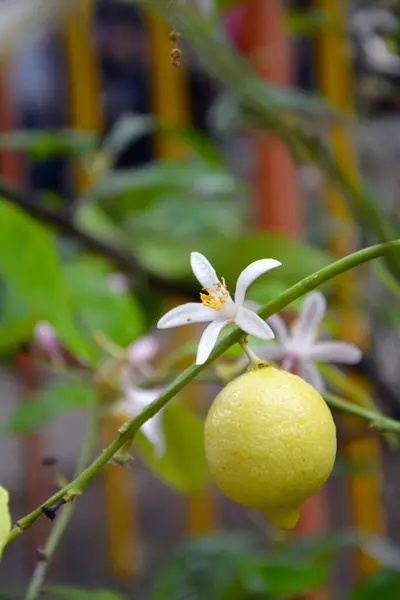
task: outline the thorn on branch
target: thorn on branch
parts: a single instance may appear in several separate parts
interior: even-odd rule
[[[44,549],[40,548],[37,548],[37,554],[38,562],[47,562],[48,559]]]
[[[57,458],[53,456],[46,456],[45,458],[44,456],[41,462],[41,463],[43,467],[50,468],[55,467],[57,463]]]
[[[59,501],[50,506],[42,506],[41,509],[43,513],[50,521],[54,520],[60,507],[67,503],[67,501],[65,498],[61,498]]]

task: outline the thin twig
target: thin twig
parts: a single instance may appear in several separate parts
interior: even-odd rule
[[[46,542],[44,549],[39,551],[39,559],[34,571],[25,595],[25,600],[35,600],[39,596],[45,580],[50,563],[66,529],[71,519],[75,507],[75,503],[67,503],[63,509],[54,526]],[[87,466],[93,451],[95,445],[98,420],[97,411],[97,404],[93,402],[89,414],[89,420],[81,452],[76,465],[75,472],[75,478]]]
[[[60,490],[45,502],[44,506],[52,505],[67,494],[79,496],[91,480],[102,467],[109,462],[120,448],[129,441],[142,426],[146,422],[156,414],[184,387],[235,343],[238,343],[244,334],[240,329],[236,328],[217,345],[207,361],[201,365],[193,364],[177,377],[154,402],[149,405],[137,416],[129,422],[127,426],[93,462],[90,466],[79,475],[76,479]],[[285,308],[295,300],[333,278],[359,265],[392,252],[400,252],[400,239],[384,244],[380,244],[361,250],[339,260],[309,276],[289,288],[274,299],[263,306],[258,312],[259,316],[265,319]],[[42,507],[39,507],[18,521],[10,533],[7,544],[32,525],[42,515]],[[377,415],[379,424],[382,415]],[[388,420],[384,420],[387,427]]]
[[[161,290],[170,293],[187,296],[193,296],[193,287],[182,282],[171,280],[147,271],[140,265],[133,253],[125,248],[118,247],[85,231],[75,224],[69,215],[64,212],[56,211],[50,209],[44,205],[41,198],[35,195],[20,191],[0,180],[0,197],[17,206],[23,211],[34,219],[55,229],[61,234],[74,239],[89,251],[106,258],[112,262],[116,268],[133,278],[135,283],[141,283]]]
[[[382,432],[400,434],[400,421],[396,421],[379,413],[365,408],[352,402],[347,401],[332,394],[324,393],[323,396],[329,406],[333,408],[359,417],[369,422],[373,428],[379,429]]]

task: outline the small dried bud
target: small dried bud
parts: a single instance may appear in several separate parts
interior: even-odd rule
[[[181,36],[181,33],[176,31],[171,31],[169,34],[169,40],[175,43],[176,43],[180,40]]]
[[[171,57],[171,63],[174,67],[178,67],[182,64],[181,63],[182,50],[176,47],[174,48],[173,48],[170,55]]]

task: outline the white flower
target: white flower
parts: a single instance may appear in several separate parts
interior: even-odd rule
[[[52,354],[59,349],[59,343],[57,337],[56,332],[54,328],[49,322],[45,321],[38,321],[33,330],[33,336],[35,344],[43,350],[51,354]]]
[[[245,296],[248,287],[262,274],[282,264],[276,260],[272,259],[259,260],[249,265],[240,275],[237,282],[234,301],[231,297],[223,279],[219,280],[214,269],[207,259],[200,253],[192,252],[190,258],[191,267],[194,274],[206,293],[200,295],[201,303],[186,303],[171,310],[159,320],[157,327],[162,329],[180,326],[191,323],[211,322],[205,330],[199,343],[196,361],[198,365],[205,363],[216,343],[219,333],[229,323],[234,323],[245,332],[264,340],[269,340],[275,337],[269,325],[254,312],[244,306]]]
[[[121,381],[123,390],[123,398],[116,402],[111,411],[115,415],[129,420],[135,417],[162,394],[164,388],[158,388],[146,389],[137,387],[131,383],[130,375],[127,369],[123,369],[121,377]],[[141,427],[143,433],[154,447],[154,452],[157,457],[161,457],[165,451],[165,442],[162,423],[162,410],[144,423]]]
[[[294,371],[318,390],[323,391],[325,387],[321,376],[313,361],[318,361],[349,364],[356,364],[361,360],[362,354],[360,349],[354,345],[339,341],[318,341],[318,329],[326,310],[326,304],[324,296],[317,290],[306,295],[297,320],[289,332],[284,321],[279,315],[274,315],[267,320],[275,332],[279,343],[272,343],[261,348],[255,348],[257,355],[266,360],[280,360],[282,368],[288,371]]]
[[[126,350],[126,355],[127,361],[132,372],[132,374],[148,377],[152,374],[153,370],[149,362],[153,359],[159,348],[159,344],[154,337],[149,335],[137,339],[128,346]]]

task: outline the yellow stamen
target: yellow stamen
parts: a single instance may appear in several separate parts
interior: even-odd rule
[[[225,286],[219,282],[216,282],[212,288],[204,288],[202,289],[208,293],[202,294],[201,292],[200,295],[201,301],[203,305],[212,308],[213,310],[220,311],[221,305],[225,303],[229,297],[229,293]]]

